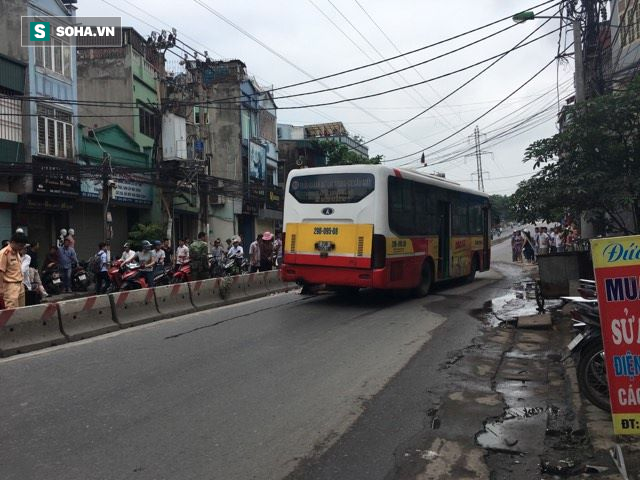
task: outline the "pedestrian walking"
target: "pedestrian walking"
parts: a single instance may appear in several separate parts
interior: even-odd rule
[[[250,273],[254,273],[258,271],[260,267],[261,258],[260,249],[260,245],[263,238],[263,234],[258,234],[255,241],[250,244],[249,253]]]
[[[71,274],[74,265],[78,263],[78,259],[75,251],[73,247],[71,247],[71,239],[67,236],[64,240],[63,245],[59,248],[58,252],[59,266],[65,293],[71,293]]]
[[[202,231],[198,233],[198,238],[189,247],[189,254],[192,273],[194,280],[199,280],[206,279],[208,275],[208,246],[206,233]]]
[[[100,242],[98,246],[99,250],[96,254],[97,269],[96,276],[96,294],[106,293],[110,284],[110,281],[108,275],[108,266],[109,266],[107,250],[107,244],[104,242]]]
[[[25,247],[27,240],[25,233],[14,233],[8,245],[0,250],[0,300],[3,300],[5,308],[16,308],[25,306],[25,292],[23,283],[24,277],[22,271],[22,259],[20,253]]]

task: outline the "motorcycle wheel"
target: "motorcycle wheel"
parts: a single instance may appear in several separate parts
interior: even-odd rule
[[[597,407],[607,412],[610,412],[609,392],[606,371],[606,366],[602,342],[602,338],[598,337],[590,340],[580,351],[580,356],[577,367],[577,377],[580,390],[583,395],[593,404]]]

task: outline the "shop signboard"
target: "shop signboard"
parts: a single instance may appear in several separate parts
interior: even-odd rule
[[[144,182],[145,178],[139,178],[140,181],[135,181],[135,178],[124,178],[115,175],[116,186],[114,193],[113,201],[126,204],[150,205],[153,199],[152,194],[152,186],[148,183]],[[86,198],[102,199],[102,180],[97,178],[83,178],[81,181],[81,195]]]
[[[45,158],[33,157],[32,163],[33,173],[33,193],[77,197],[80,193],[80,182],[77,173],[70,171],[73,166],[70,162]]]
[[[640,236],[628,236],[596,239],[591,240],[592,255],[597,291],[606,368],[608,380],[614,434],[640,435]]]

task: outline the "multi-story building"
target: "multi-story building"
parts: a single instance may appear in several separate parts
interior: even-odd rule
[[[74,3],[57,0],[0,0],[0,11],[7,13],[0,16],[0,90],[4,96],[0,101],[2,112],[16,115],[4,115],[0,123],[0,161],[6,169],[0,181],[0,222],[2,235],[9,235],[14,228],[22,227],[32,241],[46,246],[55,243],[59,230],[70,226],[70,213],[80,193],[79,176],[69,173],[68,164],[75,162],[77,150],[77,105],[76,48],[57,39],[39,46],[21,47],[21,16],[41,17],[46,16],[73,17],[75,13]],[[19,95],[53,99],[36,101],[20,101]]]
[[[637,75],[640,70],[640,2],[636,0],[611,0],[611,19],[610,23],[611,37],[611,65],[609,77],[614,86],[624,85],[627,81]]]
[[[82,154],[80,161],[84,164],[101,165],[103,153],[109,153],[113,166],[124,166],[140,170],[149,169],[153,166],[154,154],[160,138],[159,105],[160,100],[159,79],[164,70],[164,60],[162,55],[132,28],[122,28],[122,45],[118,47],[88,47],[78,46],[77,59],[78,99],[86,103],[79,105],[81,120]],[[109,205],[113,243],[118,244],[125,240],[127,232],[138,222],[165,224],[158,189],[121,176],[113,179],[116,183],[115,193]],[[98,179],[82,179],[80,191],[80,200],[71,214],[71,221],[76,230],[84,232],[91,249],[95,249],[97,242],[105,239],[102,199],[102,182]],[[105,151],[94,148],[101,144]]]
[[[197,171],[208,178],[206,186],[208,194],[200,197],[201,219],[206,219],[210,236],[225,239],[239,233],[245,244],[249,244],[258,232],[279,230],[282,226],[282,191],[278,181],[278,147],[276,131],[276,108],[270,93],[247,74],[246,65],[239,60],[219,61],[206,60],[189,60],[185,62],[186,71],[168,79],[167,90],[170,101],[176,101],[173,111],[186,119],[186,155],[189,162],[185,173]],[[194,175],[188,186],[201,177]]]
[[[319,142],[330,141],[345,145],[351,151],[365,159],[368,159],[368,147],[362,144],[358,139],[351,136],[341,122],[328,123],[299,126],[287,124],[277,124],[279,155],[283,163],[284,179],[292,169],[325,166],[328,162],[324,152],[319,146]]]

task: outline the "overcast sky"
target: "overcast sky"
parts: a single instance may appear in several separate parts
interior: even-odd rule
[[[145,36],[155,29],[175,27],[181,40],[200,52],[207,49],[211,58],[240,59],[262,85],[278,87],[309,80],[304,71],[315,78],[373,62],[419,48],[527,9],[543,1],[460,0],[454,3],[429,0],[295,0],[272,2],[217,0],[136,0],[79,0],[77,16],[121,16],[123,25],[132,26]],[[393,162],[398,157],[424,150],[428,165],[426,172],[438,171],[468,187],[476,187],[476,160],[473,151],[472,135],[475,123],[479,126],[482,140],[490,140],[481,148],[491,152],[484,155],[485,189],[488,193],[511,194],[519,182],[532,174],[532,165],[522,163],[524,149],[534,140],[552,135],[556,130],[556,82],[559,78],[561,102],[573,92],[573,62],[553,64],[494,111],[446,141],[432,147],[488,110],[530,78],[558,53],[558,32],[510,53],[478,78],[439,105],[403,127],[369,144],[370,155],[383,154],[389,165],[420,166],[420,153]],[[429,107],[487,66],[488,62],[468,70],[418,86],[371,98],[322,107],[278,110],[278,123],[305,124],[341,120],[350,132],[370,140]],[[532,38],[559,28],[559,20],[538,20],[524,23],[464,50],[398,74],[336,91],[344,98],[362,96],[418,82],[462,68],[510,49],[540,26]],[[432,58],[514,24],[509,20],[457,40],[360,71],[316,83],[274,92],[275,97],[338,86],[376,76]],[[279,107],[286,107],[340,101],[338,94],[328,92],[275,101]],[[289,63],[225,22],[199,3],[203,3],[222,15],[286,59]],[[509,135],[490,141],[493,136],[519,124],[526,131],[518,136]],[[177,67],[178,58],[169,54],[167,59]],[[554,15],[558,10],[554,7],[541,15]],[[561,49],[570,44],[562,35]],[[555,3],[549,3],[535,11],[551,7]],[[530,118],[547,107],[546,113]]]

